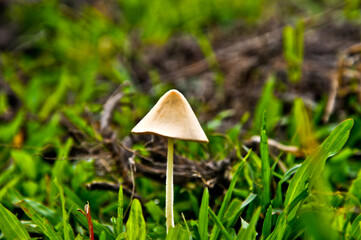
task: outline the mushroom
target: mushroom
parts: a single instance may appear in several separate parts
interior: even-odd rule
[[[174,227],[173,212],[173,157],[174,139],[178,139],[208,143],[208,139],[200,125],[191,107],[184,96],[178,90],[170,90],[162,96],[156,104],[142,120],[130,131],[135,134],[156,134],[168,138],[167,170],[166,173],[166,215],[167,233],[170,227]]]

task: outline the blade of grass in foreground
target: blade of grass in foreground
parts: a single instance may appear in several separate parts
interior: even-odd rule
[[[199,233],[201,240],[207,240],[208,238],[208,213],[209,199],[209,195],[208,188],[205,188],[203,194],[202,201],[199,214]]]
[[[266,239],[283,239],[287,223],[294,219],[298,207],[307,196],[314,182],[319,175],[318,174],[324,167],[326,160],[340,151],[348,139],[353,123],[353,119],[348,119],[339,124],[324,141],[320,146],[309,155],[299,168],[292,179],[289,186],[284,204],[285,208],[282,213],[278,218],[275,228],[271,235]]]
[[[253,193],[250,193],[248,197],[242,202],[240,200],[241,204],[237,206],[233,206],[239,201],[238,199],[234,199],[233,201],[227,209],[227,211],[225,215],[226,221],[226,227],[229,228],[233,227],[239,219],[244,209],[251,203],[256,199],[257,195]],[[228,217],[227,215],[228,212]]]
[[[181,213],[182,217],[183,220],[187,231],[189,236],[188,240],[192,240],[192,236],[188,225],[183,213]]]
[[[306,188],[310,189],[314,181],[318,175],[318,173],[322,170],[327,159],[328,158],[336,154],[343,146],[346,142],[349,136],[353,123],[353,119],[348,119],[339,124],[324,141],[318,148],[309,155],[297,171],[291,181],[288,189],[286,195],[285,206],[289,204]]]
[[[241,171],[252,150],[249,150],[247,154],[237,169],[236,172],[232,178],[230,185],[224,198],[219,211],[218,216],[217,216],[220,221],[222,221],[227,207],[228,207],[230,202],[233,190],[238,179],[240,177]],[[210,239],[212,240],[216,240],[217,239],[220,232],[220,228],[216,224],[213,228]]]
[[[122,231],[123,223],[123,191],[122,186],[119,187],[118,198],[117,216],[116,221],[116,227],[115,232],[117,237]]]
[[[232,237],[231,236],[227,231],[219,219],[211,209],[212,208],[208,208],[208,211],[210,216],[215,224],[214,228],[215,227],[217,226],[220,230],[225,238],[228,240],[232,240]]]
[[[7,239],[16,239],[20,240],[25,239],[30,239],[30,237],[25,228],[21,223],[16,217],[15,215],[14,215],[0,203],[0,229],[6,238]]]
[[[71,238],[69,237],[70,231],[68,223],[68,215],[65,207],[65,203],[64,192],[62,187],[59,183],[57,179],[55,178],[54,182],[59,191],[62,208],[62,216],[64,236],[64,240],[68,240]]]
[[[66,203],[66,208],[69,213],[71,212],[72,214],[77,220],[84,228],[88,228],[88,223],[87,218],[77,209],[81,209],[82,207],[76,203],[68,196]],[[100,223],[97,221],[93,221],[94,233],[99,236],[102,233],[100,232],[105,232],[106,236],[106,238],[111,240],[115,238],[108,228],[104,225]],[[64,190],[66,190],[66,186],[64,186]],[[70,191],[69,188],[68,191]]]
[[[296,205],[297,205],[301,202],[308,196],[307,189],[302,192],[288,205],[285,208],[277,219],[276,225],[273,231],[267,238],[267,240],[282,240],[284,236],[285,231],[287,226],[287,217],[288,213],[292,211]]]
[[[146,228],[145,221],[143,217],[141,205],[138,199],[134,199],[132,203],[130,212],[128,220],[126,225],[127,231],[127,235],[129,240],[141,240],[146,238]]]
[[[257,235],[257,233],[255,229],[257,223],[261,210],[260,206],[253,215],[249,224],[247,228],[246,229],[242,228],[240,230],[237,236],[237,240],[250,239],[248,240],[254,239]]]
[[[268,140],[268,139],[266,131],[266,110],[263,114],[262,123],[261,133],[260,134],[261,138],[260,142],[261,164],[262,181],[263,189],[261,198],[262,208],[266,208],[270,201],[270,195],[271,177],[271,173],[269,157]]]
[[[51,239],[54,240],[62,240],[61,236],[57,233],[49,222],[43,217],[34,210],[26,201],[23,200],[18,203],[18,204],[23,210],[30,219],[38,226],[42,233],[43,233]]]
[[[266,215],[263,224],[262,230],[262,234],[261,239],[266,239],[270,234],[272,226],[272,212],[273,210],[271,205],[270,205],[266,213]]]

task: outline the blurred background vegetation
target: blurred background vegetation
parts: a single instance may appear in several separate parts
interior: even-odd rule
[[[198,167],[204,162],[217,164],[220,178],[200,176],[196,180],[182,172],[178,175],[189,179],[176,181],[175,198],[175,222],[184,225],[181,212],[188,222],[193,238],[200,239],[197,225],[203,190],[207,186],[210,191],[210,207],[216,211],[220,207],[231,178],[249,150],[253,150],[233,191],[233,207],[241,207],[242,201],[249,200],[241,209],[242,220],[249,222],[260,204],[260,197],[264,184],[261,169],[262,161],[259,152],[259,137],[264,111],[267,115],[264,129],[274,144],[269,143],[272,172],[271,195],[275,216],[280,213],[289,177],[293,174],[292,167],[297,166],[328,136],[338,123],[347,118],[354,118],[354,127],[344,148],[328,161],[317,189],[337,217],[335,221],[317,222],[306,210],[302,216],[303,225],[288,234],[290,239],[336,239],[341,238],[358,239],[360,218],[352,228],[361,206],[360,178],[361,108],[361,66],[360,53],[361,21],[360,0],[281,1],[245,0],[208,1],[202,0],[110,1],[54,1],[0,1],[0,203],[20,219],[32,237],[50,237],[42,231],[24,211],[31,208],[41,215],[59,232],[66,228],[60,204],[64,203],[73,236],[87,237],[87,225],[77,210],[89,202],[94,218],[103,225],[96,227],[96,235],[105,239],[117,238],[109,232],[114,223],[118,205],[118,192],[104,189],[90,189],[97,182],[124,186],[124,216],[128,218],[131,197],[140,198],[146,223],[148,239],[165,239],[165,233],[163,172],[152,165],[154,171],[149,173],[144,167],[147,158],[164,164],[165,142],[159,138],[130,136],[130,131],[168,89],[177,88],[186,96],[210,140],[209,145],[180,141],[175,144],[179,162],[193,160]],[[256,229],[260,238],[267,209],[263,204]],[[110,113],[110,120],[102,120],[110,99],[117,99]],[[277,218],[273,217],[269,226],[273,229]],[[29,206],[19,205],[19,201],[24,199]],[[330,231],[318,231],[325,224]],[[63,190],[66,201],[59,200]],[[262,234],[264,240],[269,235]]]

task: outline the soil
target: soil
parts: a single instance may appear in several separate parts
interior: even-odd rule
[[[149,76],[142,71],[138,72],[139,64],[149,70],[156,69],[164,82],[170,83],[183,92],[188,96],[192,96],[210,105],[206,118],[211,118],[220,111],[226,109],[234,109],[236,114],[232,117],[234,122],[238,121],[245,112],[253,112],[261,93],[263,85],[270,75],[274,74],[276,78],[276,95],[284,102],[291,104],[294,98],[301,97],[310,108],[323,99],[329,97],[333,88],[333,75],[340,71],[339,61],[347,57],[349,49],[360,43],[361,29],[359,25],[337,21],[326,15],[322,22],[316,22],[311,19],[306,22],[306,29],[304,43],[304,58],[302,70],[302,76],[299,82],[295,83],[289,80],[287,74],[287,64],[283,56],[282,39],[282,29],[285,24],[275,21],[268,22],[252,32],[243,26],[233,28],[234,35],[225,32],[222,39],[222,34],[218,33],[212,45],[219,67],[209,66],[209,59],[205,58],[195,38],[189,35],[176,36],[163,46],[155,46],[147,48],[146,53],[142,59],[134,65],[135,78],[139,79],[140,85],[144,84],[144,90],[148,89],[149,83]],[[344,108],[342,99],[346,95],[338,97],[336,112]],[[223,85],[217,84],[216,77],[219,72],[224,76]],[[341,80],[343,73],[340,74],[338,88],[342,88],[346,82]],[[348,68],[353,69],[357,64],[351,64]],[[356,54],[360,56],[360,51]]]

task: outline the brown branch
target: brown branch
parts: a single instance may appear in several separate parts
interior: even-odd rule
[[[293,154],[298,157],[304,157],[305,155],[305,153],[300,149],[296,146],[289,145],[285,145],[273,139],[268,138],[268,145],[271,147],[273,147],[282,151]],[[248,145],[255,143],[260,143],[260,136],[252,136],[251,138],[245,141],[245,144]]]
[[[110,129],[110,123],[113,112],[115,108],[123,96],[123,95],[120,91],[120,86],[118,89],[114,91],[114,92],[107,100],[103,106],[103,110],[101,114],[100,125],[100,129],[103,135],[109,135]]]

